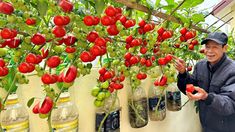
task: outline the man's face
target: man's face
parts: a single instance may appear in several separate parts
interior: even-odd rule
[[[223,46],[219,44],[214,41],[208,41],[205,46],[205,54],[207,59],[212,65],[215,64],[222,58],[224,52],[225,54],[227,47],[227,45]]]

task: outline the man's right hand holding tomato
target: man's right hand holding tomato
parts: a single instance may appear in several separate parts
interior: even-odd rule
[[[196,101],[200,100],[204,100],[208,97],[208,93],[203,89],[199,87],[194,87],[194,91],[198,91],[197,92],[196,94],[192,94],[193,91],[187,91],[186,89],[186,94],[190,100],[196,100]],[[175,62],[175,64],[174,65],[177,70],[180,74],[184,74],[186,71],[186,65],[185,61],[174,56]]]

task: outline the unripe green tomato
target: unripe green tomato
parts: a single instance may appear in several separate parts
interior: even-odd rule
[[[7,17],[7,21],[10,23],[14,23],[16,21],[16,17],[13,13],[13,15],[8,15]]]
[[[95,97],[97,97],[98,93],[100,92],[100,88],[96,86],[92,88],[91,95]]]

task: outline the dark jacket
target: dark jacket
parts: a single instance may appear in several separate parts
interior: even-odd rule
[[[200,119],[202,126],[204,132],[235,132],[235,63],[224,54],[222,58],[218,63],[211,67],[206,60],[202,60],[198,62],[195,66],[193,74],[191,76],[189,73],[179,74],[178,77],[178,87],[185,95],[186,84],[194,84],[194,86],[198,86],[208,92],[208,97],[205,101],[201,100],[199,102],[199,113]]]

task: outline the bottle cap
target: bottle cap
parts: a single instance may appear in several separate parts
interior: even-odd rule
[[[67,98],[71,95],[70,94],[69,92],[63,92],[62,94],[61,92],[60,98]]]
[[[17,94],[11,94],[8,96],[8,100],[13,100],[18,99],[18,98]]]

